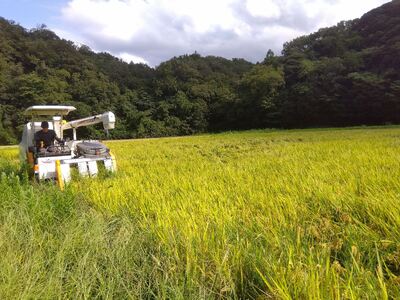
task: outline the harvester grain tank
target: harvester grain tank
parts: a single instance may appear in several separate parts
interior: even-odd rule
[[[79,140],[77,137],[77,128],[102,123],[104,128],[107,132],[115,127],[115,115],[111,112],[105,112],[105,113],[81,119],[69,121],[63,119],[71,112],[77,109],[72,106],[46,106],[33,106],[26,109],[24,113],[31,120],[24,126],[22,139],[20,145],[20,154],[21,160],[27,162],[37,180],[57,180],[58,184],[62,187],[71,180],[71,167],[76,167],[80,175],[92,177],[98,175],[98,164],[103,164],[105,169],[111,172],[116,172],[116,161],[108,148],[103,144],[96,140]],[[41,130],[41,121],[48,121],[49,129],[54,131],[59,138],[64,139],[64,130],[72,130],[72,140],[68,139],[61,143],[56,143],[46,148],[38,147],[35,142],[35,133]]]

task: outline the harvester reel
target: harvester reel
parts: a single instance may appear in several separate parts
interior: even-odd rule
[[[76,145],[77,151],[77,155],[80,157],[92,158],[99,157],[106,157],[110,155],[110,150],[103,144],[99,142],[93,141],[86,141]]]

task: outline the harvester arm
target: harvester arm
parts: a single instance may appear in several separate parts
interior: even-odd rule
[[[67,122],[62,125],[62,130],[74,129],[87,126],[94,125],[99,123],[103,123],[103,125],[104,129],[108,130],[109,129],[114,129],[115,125],[115,115],[111,112],[107,112],[102,114],[101,114],[84,118]]]
[[[76,129],[80,127],[84,127],[102,123],[105,130],[107,131],[110,129],[114,129],[115,127],[115,115],[111,112],[108,112],[101,114],[84,118],[67,122],[67,123],[62,124],[61,129],[62,132],[69,129],[73,129],[74,133],[74,139],[76,139]]]

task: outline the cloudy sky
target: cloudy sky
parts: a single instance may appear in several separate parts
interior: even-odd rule
[[[277,53],[281,51],[283,43],[301,35],[313,32],[319,28],[333,25],[342,20],[358,18],[368,11],[389,1],[383,0],[174,0],[5,0],[0,0],[0,16],[14,20],[29,29],[43,23],[62,37],[88,46],[96,51],[107,51],[127,61],[142,62],[155,66],[171,57],[196,51],[203,55],[216,55],[228,58],[240,57],[254,62],[262,60],[270,47]]]

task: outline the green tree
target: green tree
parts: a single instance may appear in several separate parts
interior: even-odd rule
[[[277,124],[278,101],[278,97],[280,90],[285,84],[283,69],[274,67],[269,65],[255,65],[249,72],[245,74],[241,82],[241,89],[243,102],[242,104],[242,110],[246,111],[246,115],[244,121],[244,127],[263,127]]]

